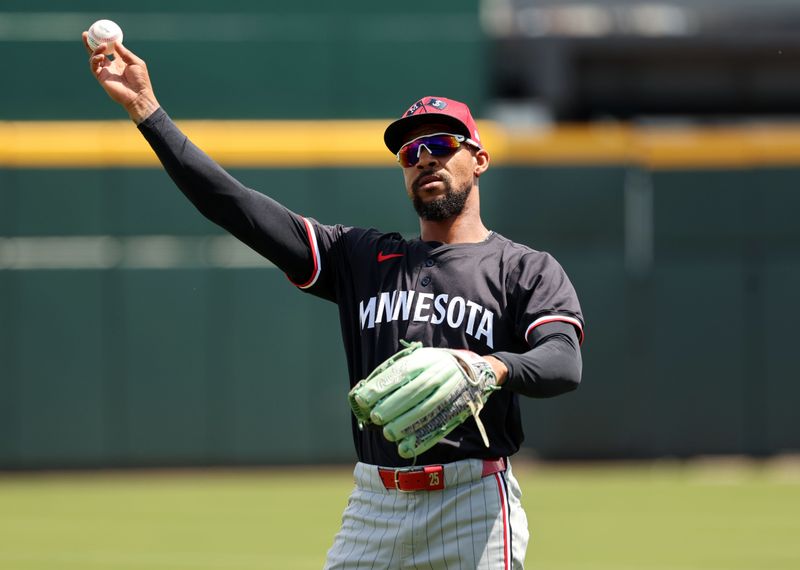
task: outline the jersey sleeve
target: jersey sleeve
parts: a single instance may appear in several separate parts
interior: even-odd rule
[[[371,228],[364,228],[339,225],[328,225],[322,224],[311,218],[302,218],[306,235],[305,239],[312,256],[308,271],[296,276],[287,274],[292,283],[301,290],[318,297],[338,303],[348,305],[355,297],[354,288],[361,282],[372,283],[376,276],[368,274],[370,266],[375,268],[374,255],[382,240],[393,240],[400,239],[400,234],[385,234]],[[365,262],[370,259],[374,260],[372,264]]]
[[[311,218],[302,218],[305,234],[304,238],[311,254],[311,258],[308,271],[296,275],[286,274],[290,281],[301,290],[322,298],[333,301],[337,301],[337,276],[345,270],[342,265],[347,263],[348,258],[345,252],[347,248],[346,238],[353,229],[342,225],[324,225]]]
[[[547,323],[562,322],[572,325],[575,329],[580,343],[584,341],[584,321],[576,291],[562,267],[549,253],[533,252],[522,257],[518,271],[510,288],[515,298],[516,316],[515,326],[517,334],[524,338],[530,346],[535,346],[548,329]]]

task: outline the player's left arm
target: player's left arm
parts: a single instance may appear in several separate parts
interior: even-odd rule
[[[579,386],[582,374],[582,360],[580,348],[583,339],[584,327],[581,309],[575,290],[560,264],[549,254],[531,251],[521,259],[514,273],[509,276],[508,289],[511,293],[509,307],[517,332],[526,342],[530,348],[523,352],[499,352],[486,356],[498,378],[498,383],[506,389],[531,397],[550,397],[574,390]]]
[[[508,366],[501,360],[491,355],[487,355],[483,357],[490,365],[497,379],[497,385],[502,386],[506,381],[508,374]]]
[[[547,328],[538,337],[536,345],[525,353],[499,352],[485,357],[495,371],[500,386],[526,396],[542,398],[556,396],[577,389],[582,378],[582,359],[579,340],[575,328],[568,323],[558,321],[543,325]]]

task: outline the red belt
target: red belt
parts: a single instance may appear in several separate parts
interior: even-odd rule
[[[390,490],[408,491],[433,490],[441,490],[445,488],[444,465],[431,465],[417,468],[405,468],[393,469],[379,468],[378,472],[385,487]],[[506,470],[504,458],[489,460],[483,460],[483,467],[481,477],[485,477]]]

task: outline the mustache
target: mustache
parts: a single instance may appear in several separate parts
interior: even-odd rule
[[[415,192],[419,191],[419,186],[421,185],[421,181],[428,177],[434,177],[440,180],[445,180],[441,175],[437,174],[435,170],[429,169],[421,172],[413,182],[411,186],[413,191]]]

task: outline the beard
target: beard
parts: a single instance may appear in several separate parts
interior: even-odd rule
[[[472,184],[466,183],[461,189],[453,189],[452,185],[448,179],[442,179],[441,181],[445,188],[444,194],[429,201],[423,201],[416,182],[412,185],[413,195],[413,205],[419,217],[424,220],[429,221],[441,221],[449,219],[459,215],[463,210],[472,188]],[[420,179],[428,173],[424,173],[417,179]]]

